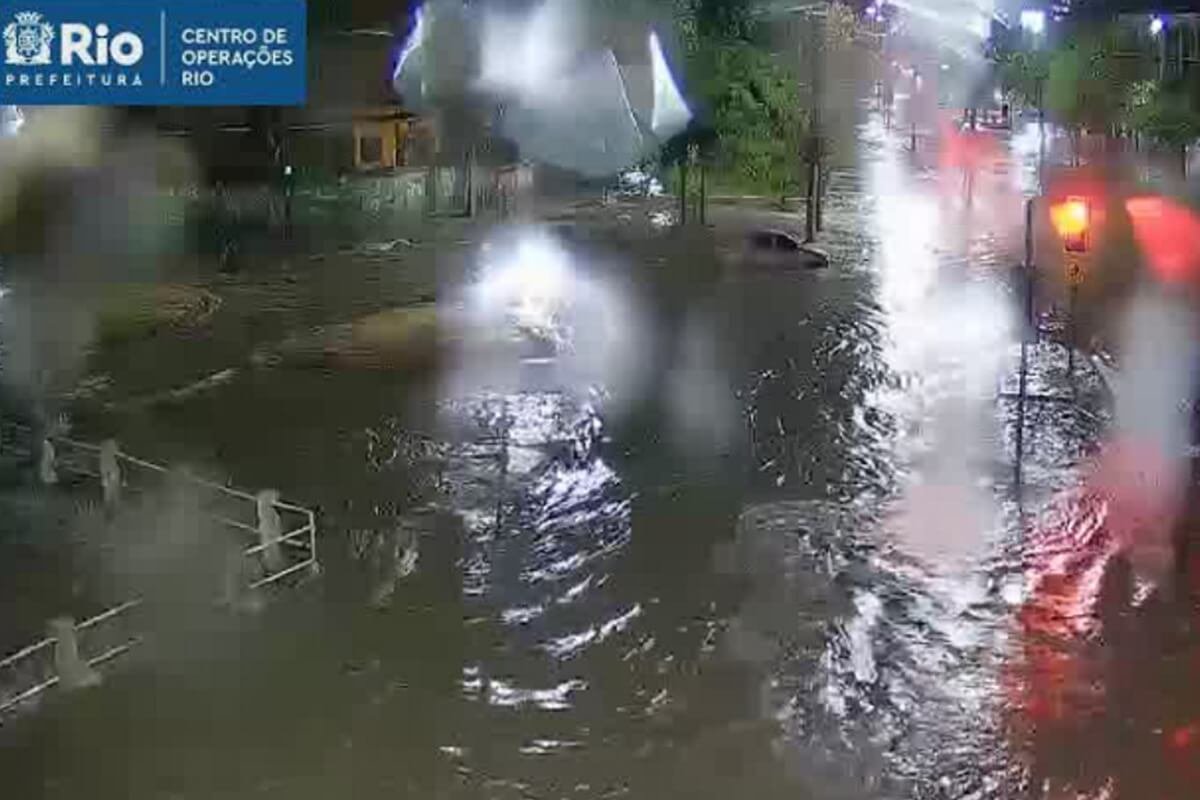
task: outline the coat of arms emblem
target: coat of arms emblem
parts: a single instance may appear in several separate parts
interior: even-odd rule
[[[4,28],[4,39],[6,46],[5,62],[10,65],[25,66],[47,65],[51,63],[51,51],[50,44],[54,37],[54,29],[39,13],[26,11],[15,14],[14,20]]]

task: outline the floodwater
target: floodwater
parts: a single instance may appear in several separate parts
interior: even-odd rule
[[[0,773],[7,796],[26,798],[396,798],[808,797],[829,798],[1185,797],[1197,776],[1196,640],[1177,601],[1110,602],[1104,636],[1083,624],[1111,580],[1099,536],[1105,509],[1072,489],[1078,467],[1100,440],[1106,410],[1089,370],[1068,381],[1060,350],[1035,350],[1034,393],[1077,398],[1030,403],[1021,487],[1013,473],[1015,404],[999,395],[1014,384],[1017,303],[1010,279],[1021,241],[1021,196],[1032,187],[1029,155],[998,138],[995,155],[968,181],[940,165],[932,140],[917,150],[872,113],[860,127],[857,164],[834,174],[823,242],[835,266],[821,273],[753,270],[720,230],[737,230],[742,209],[715,208],[716,235],[628,234],[621,242],[566,221],[550,231],[506,230],[461,248],[438,295],[465,334],[437,372],[405,374],[279,366],[242,369],[230,384],[174,407],[112,422],[130,453],[223,467],[238,486],[273,486],[320,511],[321,576],[272,593],[263,608],[215,623],[180,603],[146,623],[172,642],[111,671],[104,687],[49,702],[1,731]],[[387,305],[393,283],[370,290]]]

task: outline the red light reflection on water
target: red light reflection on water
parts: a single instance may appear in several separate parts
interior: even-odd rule
[[[1105,569],[1117,549],[1106,525],[1108,505],[1101,493],[1085,488],[1068,493],[1059,500],[1028,539],[1026,568],[1030,579],[1030,596],[1017,613],[1017,648],[1004,680],[1010,707],[1019,711],[1021,726],[1035,729],[1046,722],[1067,723],[1096,710],[1093,698],[1079,692],[1094,683],[1087,676],[1088,662],[1078,658],[1075,650],[1095,632],[1097,604]]]
[[[940,133],[939,166],[945,169],[973,169],[989,164],[999,158],[1000,150],[996,139],[993,135],[970,131],[960,131],[950,117],[943,116],[940,122]]]
[[[1082,485],[1061,495],[1026,538],[1025,554],[1030,594],[1015,616],[1015,647],[1002,675],[1011,732],[1036,761],[1043,751],[1053,760],[1069,749],[1079,759],[1105,761],[1103,741],[1112,735],[1129,738],[1122,747],[1132,747],[1129,764],[1155,765],[1150,773],[1165,785],[1194,785],[1200,778],[1200,724],[1182,696],[1176,697],[1170,688],[1181,673],[1173,671],[1162,642],[1144,626],[1160,611],[1143,618],[1131,563],[1162,558],[1180,512],[1178,498],[1169,490],[1155,490],[1168,465],[1152,448],[1120,440],[1101,451]],[[1200,595],[1200,555],[1194,554],[1185,590],[1193,610]],[[1095,764],[1098,773],[1112,776],[1107,787],[1121,791],[1121,762]],[[1193,660],[1183,671],[1200,680],[1200,652],[1194,640],[1186,646]],[[1145,714],[1138,728],[1131,727],[1124,718],[1132,711]],[[1160,683],[1173,674],[1172,684]]]
[[[1200,277],[1200,217],[1187,207],[1161,196],[1141,196],[1129,198],[1124,204],[1131,219],[1135,239],[1142,250],[1150,267],[1161,280],[1174,283],[1191,282]]]

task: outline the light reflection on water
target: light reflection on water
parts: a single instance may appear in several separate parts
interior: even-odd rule
[[[1011,409],[998,413],[995,392],[1013,368],[1011,304],[994,272],[1011,259],[1012,219],[988,216],[990,206],[943,202],[940,176],[906,166],[902,149],[872,120],[860,168],[832,176],[827,242],[841,267],[825,276],[736,275],[703,299],[670,297],[687,309],[664,321],[593,254],[543,236],[492,243],[474,290],[455,298],[469,330],[460,359],[436,389],[429,435],[415,435],[402,417],[373,417],[345,474],[319,477],[350,493],[371,479],[367,516],[395,516],[395,531],[418,530],[421,558],[369,615],[331,590],[328,629],[282,628],[288,654],[302,647],[328,694],[272,711],[291,734],[293,719],[307,721],[306,739],[289,745],[259,767],[290,776],[301,752],[339,782],[354,780],[366,796],[395,796],[397,774],[408,780],[408,796],[518,797],[723,796],[750,791],[764,797],[973,797],[1018,797],[1043,746],[1029,739],[1027,706],[1057,701],[1040,674],[1064,663],[1027,636],[1039,579],[1071,568],[1086,579],[1056,599],[1091,608],[1104,548],[1081,548],[1104,509],[1067,504],[1061,525],[1049,517],[1043,538],[1020,536],[1048,491],[1068,483],[1101,425],[1061,403],[1030,408],[1026,497],[1018,504],[1010,488]],[[1063,367],[1054,351],[1038,352],[1032,381],[1040,390],[1061,386]],[[364,652],[351,675],[332,680],[321,671],[339,650]],[[728,442],[729,459],[695,467],[711,442]],[[342,444],[339,418],[314,434]],[[1096,663],[1083,659],[1067,677],[1089,676]],[[1062,561],[1086,549],[1084,570]],[[447,531],[428,527],[440,515],[455,521]],[[278,675],[259,676],[274,692]]]
[[[1024,519],[1007,499],[1009,431],[996,411],[997,390],[1012,370],[1013,303],[990,268],[1003,264],[1017,236],[1009,216],[988,219],[989,175],[974,181],[975,202],[965,207],[944,203],[946,182],[915,177],[896,157],[897,146],[869,133],[865,138],[877,148],[863,166],[878,244],[875,261],[884,370],[895,377],[879,382],[854,417],[870,410],[893,421],[889,463],[898,476],[896,491],[883,503],[864,493],[852,504],[782,501],[752,506],[741,515],[737,548],[754,586],[733,626],[732,651],[750,648],[752,660],[767,663],[769,703],[783,730],[780,753],[802,783],[823,796],[875,797],[935,786],[947,797],[1015,796],[1027,780],[1021,747],[1005,725],[1016,709],[1003,688],[1012,677],[1004,665],[1014,643],[1008,620],[1029,594],[1023,560],[1011,552]],[[1037,411],[1033,483],[1053,465],[1056,480],[1064,482],[1081,455],[1076,441],[1095,441],[1096,428],[1073,420],[1071,408]],[[789,609],[821,609],[798,624]],[[1099,588],[1092,585],[1080,602],[1094,603]],[[991,166],[1001,175],[1012,167],[999,161]]]
[[[744,510],[733,547],[733,574],[750,582],[738,614],[705,622],[698,653],[665,648],[654,610],[661,598],[624,591],[638,498],[606,455],[611,376],[600,370],[557,370],[556,360],[572,357],[580,312],[569,294],[585,281],[566,255],[543,242],[524,252],[527,268],[502,272],[475,298],[515,310],[510,319],[518,330],[548,343],[536,390],[513,384],[448,381],[442,405],[443,425],[462,446],[448,454],[449,504],[467,523],[461,575],[468,616],[495,647],[463,670],[462,695],[500,710],[537,709],[584,715],[597,684],[582,677],[616,650],[635,672],[662,672],[680,658],[732,659],[766,672],[757,711],[780,726],[772,753],[795,780],[829,796],[874,796],[913,781],[935,779],[981,786],[1005,772],[997,687],[989,657],[1003,646],[1002,614],[1020,595],[1003,576],[989,576],[985,560],[999,539],[1005,513],[992,490],[1004,440],[994,420],[995,391],[1008,365],[1010,305],[997,286],[962,272],[974,252],[996,247],[996,237],[985,230],[964,242],[947,229],[936,182],[915,187],[892,151],[869,159],[861,189],[873,198],[877,298],[839,308],[810,297],[789,313],[802,317],[796,334],[771,333],[789,322],[785,303],[765,315],[754,284],[734,287],[725,296],[742,361],[757,372],[745,394],[755,471],[777,475],[773,488],[810,491],[833,477],[839,501],[773,501]],[[614,695],[610,701],[656,717],[679,715],[678,688],[658,680],[632,695]],[[591,737],[565,736],[532,735],[514,746],[521,755],[605,750]],[[700,373],[712,372],[718,355],[693,345]],[[965,717],[979,722],[971,733],[952,729]],[[740,303],[757,318],[737,326]]]

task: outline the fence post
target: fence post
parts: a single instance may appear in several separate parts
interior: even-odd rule
[[[119,504],[122,480],[121,472],[117,457],[119,452],[117,442],[111,438],[101,442],[99,454],[99,469],[104,503],[107,508],[113,509]]]
[[[48,626],[50,635],[54,638],[54,668],[62,687],[69,690],[97,686],[101,680],[100,675],[79,654],[77,634],[74,620],[69,617],[60,617],[50,621]]]
[[[242,548],[229,547],[224,549],[222,571],[223,578],[221,603],[234,610],[238,610],[244,606],[244,593],[247,582],[247,576],[248,572]]]
[[[54,446],[51,440],[47,437],[42,439],[39,460],[39,477],[43,485],[51,486],[57,484],[58,480],[56,469],[56,454]]]
[[[279,540],[283,535],[281,517],[273,504],[279,500],[278,490],[267,489],[259,492],[256,497],[259,542],[263,549],[263,560],[269,572],[273,574],[284,569],[286,565],[281,550]]]

